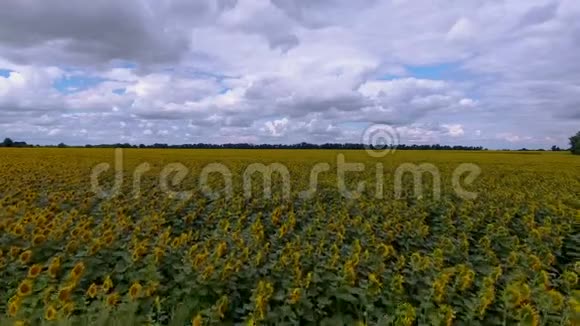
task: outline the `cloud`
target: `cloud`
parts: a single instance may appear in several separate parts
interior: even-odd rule
[[[451,136],[452,137],[458,137],[464,135],[465,131],[464,133],[463,126],[460,124],[455,124],[449,125],[445,124],[441,126],[446,129],[447,129],[447,134]]]
[[[389,123],[399,128],[409,142],[462,143],[490,147],[566,145],[566,138],[576,131],[580,117],[580,64],[575,55],[580,52],[580,5],[574,0],[457,1],[446,3],[423,0],[411,1],[282,0],[118,1],[107,0],[81,5],[67,1],[5,0],[0,11],[0,125],[6,136],[42,143],[67,142],[223,142],[234,141],[277,142],[314,142],[359,141],[361,130],[370,123]],[[439,71],[435,74],[419,73],[427,68]]]

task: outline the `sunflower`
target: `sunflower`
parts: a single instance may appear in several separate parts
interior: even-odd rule
[[[117,305],[118,301],[119,303],[120,298],[119,294],[115,293],[111,293],[113,294],[108,295],[106,299],[106,304],[112,307]]]
[[[89,298],[95,298],[98,293],[98,286],[94,283],[92,283],[88,289],[86,293]]]
[[[446,305],[442,305],[440,310],[443,317],[443,324],[449,326],[453,325],[453,320],[454,320],[456,316],[455,312],[450,306]]]
[[[109,235],[106,235],[104,239],[104,243],[108,246],[112,245],[112,244],[114,240],[114,236],[111,234],[107,234]]]
[[[197,314],[193,319],[192,317],[192,326],[201,326],[202,324],[202,318],[201,314]]]
[[[63,314],[68,317],[71,316],[74,311],[75,307],[74,303],[72,302],[67,302],[67,303],[63,305],[62,310]]]
[[[49,274],[52,278],[56,278],[60,269],[60,258],[58,257],[56,257],[52,259],[51,263],[48,268],[48,272]]]
[[[29,278],[36,278],[40,274],[42,270],[42,266],[38,264],[34,264],[29,268],[28,275]]]
[[[97,242],[92,245],[89,250],[89,254],[90,256],[94,256],[100,249],[100,244]]]
[[[13,246],[10,249],[10,255],[13,259],[14,258],[18,257],[19,254],[21,249],[19,247]]]
[[[156,247],[154,249],[155,263],[158,264],[160,263],[161,259],[162,259],[164,254],[164,250],[162,248]]]
[[[18,224],[13,227],[12,233],[17,236],[21,236],[23,235],[25,231],[22,225]]]
[[[65,249],[67,253],[72,254],[77,250],[78,246],[78,244],[76,240],[71,240],[67,245]]]
[[[55,320],[57,317],[57,311],[55,307],[51,305],[50,305],[45,309],[45,313],[44,316],[46,320]]]
[[[20,308],[21,304],[21,300],[19,297],[15,296],[16,297],[11,298],[9,302],[8,309],[8,315],[12,317],[16,316]]]
[[[14,326],[25,326],[27,325],[25,321],[20,321],[18,320],[14,322],[13,325]]]
[[[74,267],[71,272],[71,276],[73,280],[78,280],[81,276],[85,270],[85,266],[83,262],[78,262]]]
[[[527,325],[529,325],[536,326],[540,324],[540,316],[538,312],[535,307],[530,304],[524,304],[520,310],[520,314],[519,318]]]
[[[26,264],[30,261],[32,254],[32,253],[30,250],[26,250],[20,254],[19,259],[22,264]]]
[[[113,288],[113,283],[110,277],[111,276],[107,276],[103,283],[103,288],[106,294],[109,290]]]
[[[47,305],[51,302],[51,298],[53,291],[54,293],[55,287],[53,286],[48,286],[44,291],[43,289],[42,299],[45,305]]]
[[[223,319],[225,316],[225,314],[227,311],[229,300],[227,296],[222,296],[219,300],[217,309],[220,319]]]
[[[294,288],[291,293],[289,298],[289,302],[292,304],[296,304],[299,300],[301,296],[301,289],[299,288]]]
[[[68,286],[61,289],[58,294],[58,298],[61,303],[65,303],[69,301],[73,290],[72,286]]]
[[[146,287],[144,295],[147,297],[151,297],[156,292],[159,285],[159,283],[157,282],[151,282],[148,287]]]
[[[141,293],[142,287],[138,282],[134,282],[136,283],[133,283],[129,290],[129,295],[131,298],[133,300],[137,299]]]
[[[46,238],[44,235],[40,234],[36,235],[35,235],[32,240],[32,244],[35,246],[37,246],[45,242]]]
[[[18,294],[20,297],[24,297],[30,295],[32,291],[32,281],[28,280],[23,280],[18,287]]]

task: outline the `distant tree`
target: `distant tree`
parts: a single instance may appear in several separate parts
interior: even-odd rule
[[[573,136],[569,138],[571,146],[571,148],[570,149],[573,154],[580,155],[580,131]]]
[[[14,142],[9,138],[5,138],[5,139],[1,145],[1,146],[8,147],[12,147],[12,146]]]
[[[60,148],[68,147],[67,146],[67,145],[61,142],[61,144],[60,142],[57,146]]]
[[[554,145],[551,147],[551,151],[561,151],[561,150],[558,146]]]

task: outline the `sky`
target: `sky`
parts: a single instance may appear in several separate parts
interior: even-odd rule
[[[553,145],[568,147],[568,138],[580,129],[580,0],[565,0],[177,0],[138,1],[2,0],[0,15],[0,136],[36,144],[161,143],[293,143],[360,142],[365,129],[374,124],[389,124],[405,144],[437,144],[483,146],[489,148],[548,148]]]

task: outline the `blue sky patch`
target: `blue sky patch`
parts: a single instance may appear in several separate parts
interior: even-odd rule
[[[457,78],[458,72],[461,66],[457,63],[445,63],[443,64],[434,65],[418,66],[407,66],[405,67],[411,76],[416,78],[423,79],[453,79]]]
[[[0,77],[4,77],[5,78],[9,77],[9,76],[12,71],[12,70],[0,68]]]
[[[57,80],[53,83],[53,87],[62,93],[72,93],[85,90],[93,87],[105,81],[105,79],[99,77],[81,76],[67,76]]]
[[[114,89],[112,92],[118,95],[124,95],[126,92],[126,88],[120,88],[118,89]]]
[[[113,67],[118,68],[136,69],[138,68],[138,64],[134,62],[123,60],[115,60],[113,63]]]

